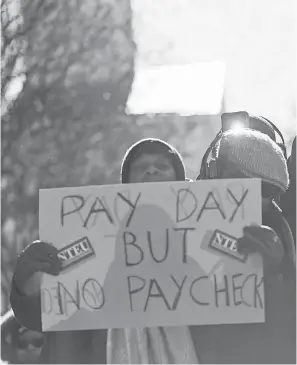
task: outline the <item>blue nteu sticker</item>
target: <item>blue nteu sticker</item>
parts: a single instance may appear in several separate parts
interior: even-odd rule
[[[238,242],[237,244],[238,239],[234,237],[219,230],[215,230],[212,236],[210,241],[209,246],[210,247],[221,252],[230,256],[242,262],[245,262],[248,256],[244,254],[240,254],[237,249]]]
[[[93,248],[87,236],[82,238],[72,243],[58,251],[58,257],[61,262],[61,270],[63,270],[88,258],[92,256],[96,256]]]

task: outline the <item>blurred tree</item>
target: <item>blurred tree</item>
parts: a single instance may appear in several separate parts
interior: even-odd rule
[[[54,1],[50,0],[1,0],[1,42],[2,62],[1,66],[2,136],[2,291],[2,312],[7,309],[11,277],[17,254],[27,244],[38,237],[38,188],[88,184],[92,181],[99,184],[117,181],[121,154],[140,132],[133,118],[125,117],[123,113],[133,77],[133,66],[134,46],[131,33],[131,12],[129,0]]]
[[[38,189],[96,184],[118,183],[121,159],[127,147],[142,137],[158,137],[173,143],[186,156],[195,151],[197,134],[191,133],[197,125],[197,117],[182,117],[175,115],[160,115],[126,116],[125,109],[133,78],[135,45],[132,39],[130,0],[73,0],[65,1],[43,0],[1,0],[1,40],[2,62],[1,66],[2,138],[2,174],[1,179],[2,237],[2,313],[8,309],[10,285],[17,255],[27,244],[38,237]],[[186,136],[192,137],[187,147]],[[201,147],[207,140],[205,132]]]

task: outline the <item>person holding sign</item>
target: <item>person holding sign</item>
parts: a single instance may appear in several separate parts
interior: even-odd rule
[[[48,333],[48,338],[47,342],[52,349],[50,363],[97,363],[101,362],[116,363],[221,363],[224,355],[221,350],[216,326],[180,326],[178,327],[124,328],[108,330],[107,345],[106,344],[106,331],[98,330],[93,331],[59,332]],[[35,272],[44,272],[54,275],[58,275],[61,267],[56,248],[48,243],[34,242],[25,249],[19,257],[12,285],[11,303],[17,317],[26,327],[41,329],[41,314],[38,276]],[[122,183],[162,182],[167,181],[185,181],[185,170],[181,157],[173,147],[162,141],[153,139],[147,139],[138,142],[128,150],[123,160],[121,176]],[[257,227],[257,229],[247,228],[241,241],[250,248],[254,244],[253,250],[257,252],[257,246],[275,239],[275,248],[272,255],[267,255],[266,259],[274,267],[282,260],[282,246],[276,233],[264,227]],[[241,347],[246,346],[242,340]],[[104,354],[107,346],[107,356]],[[257,238],[261,236],[260,242]],[[242,357],[242,362],[246,361]],[[228,350],[232,352],[232,348]]]
[[[199,179],[222,179],[254,177],[260,177],[262,181],[262,214],[264,227],[248,227],[244,229],[245,236],[238,243],[239,252],[260,252],[264,262],[264,279],[266,323],[262,324],[230,325],[224,325],[217,327],[217,352],[221,363],[296,363],[296,288],[295,251],[292,235],[289,227],[274,199],[286,192],[289,182],[286,161],[282,149],[275,143],[273,127],[263,118],[253,118],[253,128],[244,125],[240,128],[221,131],[208,150],[204,157],[200,172]],[[212,158],[206,163],[207,158],[212,152]],[[238,113],[233,113],[238,117]]]
[[[11,294],[11,304],[17,317],[26,327],[41,330],[40,273],[44,272],[53,275],[58,275],[62,265],[58,257],[56,247],[46,242],[35,241],[27,247],[19,256],[16,271],[13,278]],[[170,145],[160,140],[148,139],[139,141],[128,150],[124,157],[121,172],[121,182],[126,183],[168,181],[185,181],[185,168],[180,154]],[[47,345],[54,351],[43,351],[50,356],[49,363],[106,363],[106,330],[93,331],[62,332],[47,333]]]

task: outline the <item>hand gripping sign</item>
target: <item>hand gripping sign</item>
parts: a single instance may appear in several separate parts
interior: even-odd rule
[[[43,330],[47,331],[129,327],[138,326],[204,325],[225,323],[264,322],[264,295],[262,261],[258,254],[246,256],[237,253],[237,239],[243,235],[242,227],[252,224],[261,224],[261,185],[258,179],[237,179],[188,182],[176,182],[51,189],[40,191],[40,239],[56,244],[63,269],[58,277],[45,274],[41,288],[42,320]]]

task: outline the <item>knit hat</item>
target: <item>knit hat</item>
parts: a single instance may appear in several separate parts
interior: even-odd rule
[[[242,173],[248,177],[259,178],[264,182],[277,188],[282,194],[287,190],[289,182],[289,178],[286,161],[281,148],[268,136],[258,131],[246,129],[243,129],[239,131],[228,131],[223,134],[218,146],[217,155],[219,161],[223,161],[237,167]]]
[[[182,158],[176,149],[168,143],[159,139],[151,138],[147,138],[139,141],[132,145],[126,152],[122,162],[121,171],[121,183],[128,183],[129,181],[130,167],[132,162],[136,160],[140,155],[145,154],[161,154],[167,157],[172,164],[177,176],[178,181],[185,181],[185,169]]]

